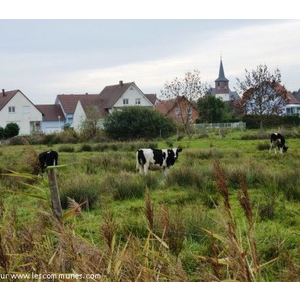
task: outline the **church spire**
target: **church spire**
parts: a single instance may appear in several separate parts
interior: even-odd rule
[[[227,82],[229,81],[225,76],[223,65],[222,60],[222,55],[220,58],[219,76],[215,81],[216,82]]]

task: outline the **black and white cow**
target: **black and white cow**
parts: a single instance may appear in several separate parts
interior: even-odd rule
[[[144,149],[139,149],[136,153],[136,168],[142,176],[147,174],[148,170],[152,170],[161,169],[163,170],[166,176],[168,170],[173,166],[178,158],[178,154],[183,150],[181,148],[165,149],[152,149],[146,148]]]
[[[284,136],[279,133],[272,133],[270,139],[270,145],[269,154],[273,148],[275,149],[275,153],[277,153],[277,148],[279,149],[280,153],[286,152],[288,149],[289,148],[285,146],[285,140]]]
[[[43,152],[39,154],[39,160],[42,171],[43,172],[44,172],[47,166],[54,166],[58,165],[58,154],[56,151],[50,150],[49,151]]]

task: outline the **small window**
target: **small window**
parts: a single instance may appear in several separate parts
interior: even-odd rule
[[[128,98],[124,98],[123,101],[123,105],[128,105],[129,103],[129,99]]]
[[[135,100],[135,104],[138,105],[142,104],[141,103],[141,99],[140,98],[136,98]]]
[[[13,106],[12,106],[8,107],[9,114],[10,113],[15,113],[15,107]]]
[[[192,115],[192,111],[191,108],[187,108],[187,115],[190,116]]]
[[[179,116],[181,111],[179,110],[181,109],[177,108],[175,110],[176,115]]]

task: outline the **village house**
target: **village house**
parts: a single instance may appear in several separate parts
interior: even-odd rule
[[[178,97],[175,99],[167,100],[163,100],[157,101],[156,106],[155,104],[155,109],[162,114],[170,117],[174,120],[179,123],[183,123],[184,124],[190,121],[193,123],[198,119],[198,113],[197,111],[196,104],[187,100],[185,97]]]
[[[6,91],[2,88],[2,92],[0,95],[0,126],[4,128],[8,123],[16,123],[20,128],[19,135],[28,135],[35,131],[39,131],[41,128],[42,117],[42,113],[23,93],[19,90]]]
[[[268,93],[274,96],[270,103],[270,107],[274,107],[275,111],[273,112],[277,114],[276,107],[281,105],[278,103],[283,103],[281,110],[280,115],[285,115],[289,116],[296,115],[300,116],[300,101],[290,92],[286,90],[284,86],[278,83],[274,86],[270,83],[266,83],[268,89]],[[255,94],[255,89],[252,88],[245,92],[243,96],[246,105],[244,107],[244,113],[253,114],[257,108],[253,102],[251,102],[252,96],[254,92]]]

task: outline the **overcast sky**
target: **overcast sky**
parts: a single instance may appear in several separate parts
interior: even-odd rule
[[[33,103],[53,103],[57,94],[82,93],[98,93],[107,85],[117,84],[121,79],[125,82],[134,81],[144,93],[155,93],[159,96],[164,83],[176,77],[183,77],[185,72],[195,69],[200,70],[202,81],[212,85],[217,77],[221,53],[226,76],[230,81],[230,88],[234,90],[236,78],[244,79],[245,69],[251,70],[260,64],[266,64],[272,73],[278,66],[282,75],[282,83],[291,91],[298,90],[300,86],[300,20],[0,20],[0,79],[1,87],[7,90],[20,89]]]

